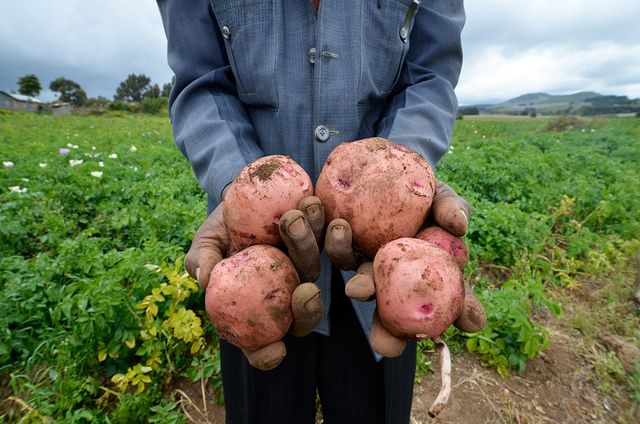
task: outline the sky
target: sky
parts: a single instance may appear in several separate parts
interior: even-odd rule
[[[605,2],[593,0],[467,0],[465,4],[467,19],[462,35],[464,63],[456,91],[460,105],[496,104],[527,93],[570,94],[582,91],[593,91],[605,95],[622,95],[640,99],[640,0],[609,0]],[[149,0],[61,0],[0,0],[0,91],[17,91],[19,78],[28,74],[36,74],[43,88],[38,98],[46,102],[55,100],[55,94],[48,89],[50,82],[59,77],[76,81],[91,98],[101,96],[112,99],[120,83],[131,74],[145,74],[161,87],[170,80],[173,74],[166,62],[166,40],[156,2]]]

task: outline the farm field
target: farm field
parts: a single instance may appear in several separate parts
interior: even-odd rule
[[[206,215],[206,202],[188,163],[174,145],[167,117],[112,112],[101,116],[57,116],[0,112],[1,165],[0,170],[0,422],[46,423],[223,423],[224,409],[220,383],[217,338],[205,315],[203,298],[196,283],[185,275],[181,262],[196,229]],[[472,258],[464,273],[488,312],[488,326],[473,336],[451,328],[444,336],[454,355],[452,396],[438,422],[495,423],[631,423],[640,421],[640,362],[640,350],[640,310],[633,300],[640,238],[640,119],[578,120],[563,118],[485,121],[466,119],[457,122],[451,147],[435,171],[438,178],[450,184],[472,204],[472,218],[466,239]],[[439,389],[439,359],[430,342],[420,342],[412,421],[431,422],[426,412]]]

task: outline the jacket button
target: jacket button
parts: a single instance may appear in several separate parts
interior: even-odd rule
[[[326,142],[330,137],[331,136],[329,128],[324,125],[319,125],[315,130],[314,135],[316,139],[320,142]]]
[[[229,40],[231,35],[229,28],[227,26],[223,26],[222,29],[222,34],[225,39]]]
[[[402,41],[406,43],[407,42],[408,34],[408,30],[404,27],[403,26],[400,30],[400,37]]]
[[[315,48],[311,48],[308,52],[308,59],[311,64],[315,64],[316,58],[316,50]]]

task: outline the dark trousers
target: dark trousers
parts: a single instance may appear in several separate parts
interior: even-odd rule
[[[344,294],[344,286],[340,278],[333,278],[337,283],[332,287],[331,324],[331,336],[327,337],[316,333],[300,338],[288,335],[284,338],[287,354],[281,364],[271,371],[260,371],[250,366],[241,351],[223,340],[221,344],[222,377],[225,400],[226,423],[231,424],[275,423],[280,424],[311,424],[315,423],[316,399],[316,389],[320,399],[325,424],[404,424],[409,423],[416,363],[416,343],[409,343],[404,353],[399,357],[376,362],[349,300]]]

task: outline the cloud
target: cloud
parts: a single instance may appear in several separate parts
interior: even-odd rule
[[[640,2],[633,0],[612,0],[605,2],[571,0],[562,2],[543,0],[532,2],[516,2],[508,0],[485,0],[481,2],[466,2],[467,24],[463,32],[464,63],[460,82],[456,91],[461,104],[496,103],[530,92],[546,92],[552,94],[567,94],[579,91],[594,91],[604,94],[628,95],[633,98],[640,97],[640,26],[636,23],[640,12]]]
[[[603,2],[592,0],[538,0],[529,2],[509,0],[466,0],[467,23],[463,32],[464,64],[457,92],[460,104],[497,103],[529,92],[546,92],[550,94],[563,94],[590,90],[605,94],[626,95],[632,98],[640,98],[640,0],[610,0]],[[1,0],[3,4],[0,18],[0,55],[3,61],[0,70],[0,90],[18,89],[17,82],[20,77],[32,73],[37,75],[43,88],[40,98],[47,102],[56,98],[48,89],[50,82],[60,76],[79,83],[90,97],[104,96],[111,99],[122,81],[130,74],[144,74],[161,86],[171,80],[172,74],[166,59],[166,40],[156,3],[152,1],[111,0],[103,2],[84,0],[25,0],[19,1]]]
[[[159,13],[154,1],[141,1],[111,0],[107,2],[98,2],[77,0],[60,2],[35,1],[7,2],[3,7],[3,15],[0,19],[0,39],[6,40],[0,46],[0,57],[11,58],[8,64],[0,69],[0,88],[5,90],[18,89],[17,82],[21,76],[32,73],[37,75],[44,89],[39,98],[49,102],[55,98],[48,88],[51,81],[59,77],[70,79],[80,84],[90,97],[104,96],[112,99],[120,82],[125,80],[129,74],[145,74],[161,86],[170,81],[172,74],[166,62],[166,42]]]

